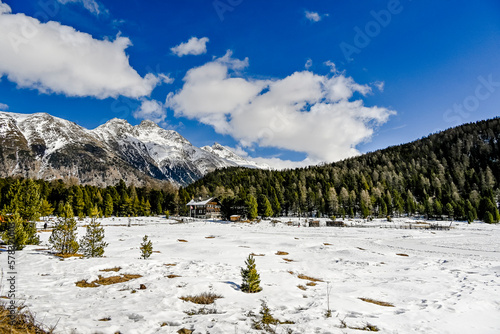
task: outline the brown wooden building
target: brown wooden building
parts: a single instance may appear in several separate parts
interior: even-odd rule
[[[209,219],[221,219],[221,214],[220,210],[221,206],[219,201],[216,197],[212,197],[204,200],[200,198],[197,200],[192,199],[189,203],[185,204],[189,207],[190,217],[196,218]]]

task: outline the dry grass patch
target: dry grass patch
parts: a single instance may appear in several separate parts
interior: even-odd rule
[[[403,253],[399,253],[395,255],[406,257],[410,256],[408,255]]]
[[[366,249],[360,247],[356,247],[360,250],[365,251]]]
[[[299,274],[298,277],[299,279],[308,280],[314,282],[324,282],[323,280],[316,278],[304,275],[305,274]]]
[[[277,251],[276,255],[289,255],[289,253],[287,252],[281,251]]]
[[[259,254],[251,253],[250,255],[255,257],[256,256],[265,256],[265,254]]]
[[[287,258],[283,258],[284,261],[289,262],[294,262],[294,260],[292,259]]]
[[[112,320],[111,319],[111,317],[107,317],[97,320],[99,321],[103,321],[104,322]]]
[[[332,244],[328,243],[323,243],[323,245],[328,246],[332,246]]]
[[[360,300],[370,303],[375,304],[381,306],[390,307],[394,307],[394,305],[390,303],[376,300],[369,298],[362,298],[361,296]]]
[[[173,274],[165,276],[170,279],[181,277],[181,276]]]
[[[57,254],[53,254],[56,256],[63,259],[73,257],[77,257],[82,258],[85,256],[82,254],[71,254],[55,253]]]
[[[25,305],[17,306],[14,309],[12,314],[3,303],[0,307],[0,333],[13,334],[48,334],[53,333],[53,328],[47,331],[43,329],[41,324],[37,322],[33,314],[29,310],[25,309]]]
[[[378,332],[379,330],[380,329],[376,326],[369,323],[366,323],[363,327],[353,326],[348,326],[346,322],[345,321],[345,317],[342,321],[342,319],[340,319],[341,325],[338,327],[343,328],[347,328],[355,330],[369,331]]]
[[[286,272],[290,273],[288,274],[294,275],[296,274],[292,271],[290,270]]]
[[[121,267],[113,267],[115,268],[102,269],[99,271],[106,272],[117,272],[121,270]]]
[[[301,285],[296,286],[300,289],[305,291],[306,290],[308,289],[306,287],[302,285]]]
[[[193,295],[183,296],[178,299],[185,301],[195,303],[195,304],[206,305],[214,303],[216,299],[223,298],[223,296],[210,292],[205,292],[197,295]]]
[[[91,282],[87,282],[87,280],[82,280],[75,283],[78,287],[84,288],[89,287],[97,287],[103,285],[109,285],[116,284],[129,281],[129,280],[136,279],[142,277],[142,275],[123,274],[119,276],[103,277],[99,275],[97,280],[95,280]]]
[[[349,327],[350,329],[366,331],[377,332],[379,331],[379,328],[376,326],[369,323],[367,323],[362,327],[354,327],[356,326]]]
[[[314,282],[309,282],[305,285],[310,286],[315,286],[318,284]]]
[[[173,264],[164,264],[164,266],[171,267],[178,265],[175,263],[171,263]]]
[[[178,239],[178,242],[189,242],[187,240],[183,239]]]
[[[216,237],[214,236],[208,236],[204,238],[208,239],[213,239]]]

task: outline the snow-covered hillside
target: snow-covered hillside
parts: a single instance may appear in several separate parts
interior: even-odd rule
[[[182,224],[162,218],[134,218],[130,227],[126,218],[110,218],[102,220],[109,245],[103,258],[86,259],[68,258],[63,261],[49,253],[47,245],[50,232],[41,232],[42,245],[29,247],[16,253],[18,297],[47,326],[56,326],[56,333],[175,333],[183,327],[198,333],[261,333],[252,328],[253,321],[258,321],[261,301],[265,300],[273,316],[281,321],[294,323],[276,325],[276,333],[345,333],[363,333],[352,328],[369,325],[377,326],[381,333],[472,333],[491,334],[500,332],[500,304],[498,298],[500,291],[500,225],[454,223],[450,231],[323,227],[315,228],[291,226],[280,223],[274,225],[267,221],[256,224],[224,223],[201,221]],[[240,292],[241,277],[240,270],[249,253],[254,253],[263,291],[254,294]],[[90,288],[77,287],[74,282],[134,273],[143,276],[127,282]],[[212,292],[223,296],[212,305],[205,305],[206,314],[197,314],[204,306],[184,301],[179,298],[204,292]],[[139,246],[145,234],[153,241],[154,252],[149,260],[141,260]],[[327,287],[331,288],[329,299],[332,317],[327,318]],[[373,304],[360,298],[393,304],[389,306]],[[6,251],[0,254],[2,269],[6,265]],[[390,226],[395,223],[375,221],[369,224]],[[316,282],[299,278],[300,274],[321,280]],[[1,295],[5,295],[6,281],[4,277]],[[118,272],[102,270],[120,267]],[[86,231],[80,226],[79,237]]]
[[[218,168],[234,166],[261,167],[257,164],[242,158],[233,153],[221,155],[219,149],[209,150],[196,147],[174,130],[164,130],[151,121],[144,121],[135,127],[124,120],[115,118],[91,131],[73,123],[44,113],[30,114],[21,114],[0,112],[0,143],[2,147],[0,163],[4,167],[1,173],[1,177],[17,175],[49,179],[76,177],[80,182],[104,186],[116,183],[120,178],[136,183],[148,178],[171,181],[180,184],[187,184]]]

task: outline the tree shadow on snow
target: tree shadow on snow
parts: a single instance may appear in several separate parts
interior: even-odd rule
[[[241,286],[235,283],[230,281],[227,281],[223,283],[230,285],[233,289],[237,291],[241,291]]]

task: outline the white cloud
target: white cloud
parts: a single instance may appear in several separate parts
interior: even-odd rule
[[[236,74],[226,63],[217,59],[204,65],[190,70],[184,78],[184,85],[180,91],[167,97],[166,105],[174,110],[176,116],[183,116],[213,126],[218,133],[229,135],[238,140],[241,147],[250,148],[254,145],[284,149],[307,153],[307,158],[302,164],[337,160],[359,154],[356,145],[370,139],[376,126],[385,123],[394,112],[385,108],[364,106],[362,100],[351,100],[355,92],[364,95],[372,91],[369,86],[357,84],[352,78],[338,73],[327,76],[320,76],[308,71],[296,72],[283,79],[275,80],[252,80]],[[267,163],[277,166],[277,161]]]
[[[166,111],[164,106],[161,102],[154,100],[149,100],[143,99],[140,107],[133,114],[134,118],[139,119],[143,119],[150,120],[156,123],[161,123],[165,121],[166,115]]]
[[[376,81],[374,84],[375,88],[376,86],[377,88],[380,92],[383,92],[385,87],[385,82],[381,81]]]
[[[11,12],[11,7],[9,5],[5,4],[0,1],[0,15],[5,14],[10,14]]]
[[[328,16],[328,14],[326,14],[320,15],[319,13],[315,12],[305,11],[305,17],[312,22],[318,22],[322,20],[322,18]]]
[[[0,77],[5,75],[11,81],[17,83],[19,87],[36,89],[43,93],[57,93],[69,96],[91,96],[101,99],[122,95],[133,98],[137,98],[148,95],[163,80],[152,74],[141,77],[130,65],[125,49],[131,45],[131,41],[127,38],[118,36],[114,41],[94,39],[91,35],[77,31],[73,28],[53,21],[42,23],[36,19],[22,14],[9,14],[9,10],[0,2],[0,59]]]
[[[158,77],[163,83],[170,84],[174,82],[174,79],[172,78],[168,75],[161,73],[157,75],[159,76]]]
[[[197,37],[191,37],[188,42],[182,43],[176,46],[171,48],[171,51],[176,55],[180,57],[187,55],[198,55],[203,54],[207,52],[206,44],[210,40],[206,37],[198,39]]]
[[[337,68],[335,63],[334,63],[329,60],[324,63],[324,64],[329,67],[330,67],[330,72],[333,73],[337,73],[339,72]]]
[[[64,5],[64,4],[71,3],[78,3],[82,4],[85,8],[93,14],[98,15],[108,11],[103,8],[103,6],[96,1],[94,0],[56,0],[60,3]]]
[[[304,66],[307,71],[312,65],[313,64],[312,59],[309,58],[309,60],[308,58]]]
[[[0,104],[0,111],[5,111],[9,109],[9,106],[7,104],[1,103]]]

